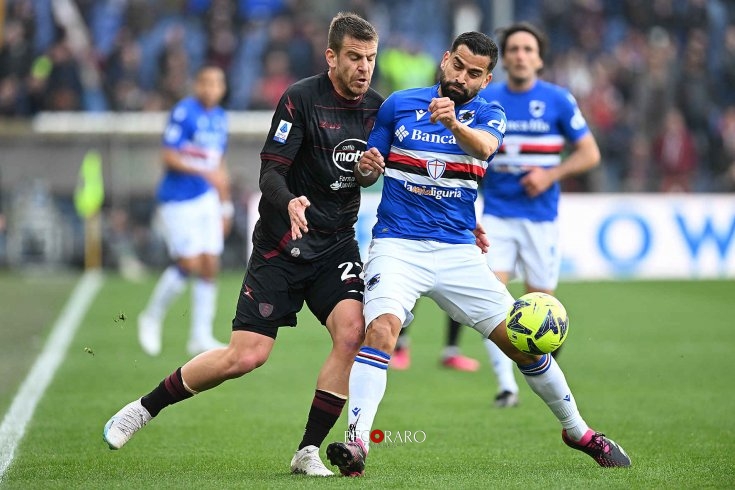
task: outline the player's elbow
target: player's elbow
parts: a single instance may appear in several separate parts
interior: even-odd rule
[[[595,144],[589,151],[587,156],[588,164],[588,168],[591,169],[596,167],[600,165],[601,161],[601,153],[599,147]]]
[[[494,154],[497,149],[497,146],[492,145],[488,145],[487,147],[483,149],[482,155],[479,158],[483,160],[487,160]]]
[[[500,144],[497,138],[492,135],[488,134],[482,141],[481,154],[476,157],[483,160],[487,160],[494,155],[499,148]]]
[[[472,155],[482,160],[486,160],[490,159],[496,151],[499,145],[490,143],[488,144],[484,144],[479,150],[477,155]]]

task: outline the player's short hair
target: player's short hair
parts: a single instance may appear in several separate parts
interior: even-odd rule
[[[340,12],[335,15],[330,24],[328,36],[328,48],[336,52],[341,50],[345,36],[350,36],[360,41],[378,41],[378,34],[373,25],[355,13],[349,12]]]
[[[451,52],[454,53],[461,45],[465,45],[473,54],[483,56],[489,57],[488,71],[492,72],[498,61],[498,46],[490,37],[483,33],[475,31],[469,31],[461,34],[455,38],[451,47]]]
[[[519,32],[527,32],[536,38],[538,46],[540,59],[544,60],[548,46],[548,38],[538,27],[528,22],[519,22],[504,28],[498,29],[497,34],[498,36],[501,53],[504,53],[506,48],[508,38],[513,34]]]
[[[211,70],[220,72],[224,76],[225,74],[223,69],[219,66],[215,64],[209,63],[205,63],[197,69],[195,74],[195,78],[198,78],[206,72]]]

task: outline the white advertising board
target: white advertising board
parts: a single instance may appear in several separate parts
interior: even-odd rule
[[[562,279],[598,279],[735,278],[735,196],[724,194],[567,194],[562,197],[559,215],[562,256]],[[363,257],[367,251],[380,193],[364,193],[356,230]],[[257,219],[257,201],[259,196],[254,196],[250,206],[252,225]]]

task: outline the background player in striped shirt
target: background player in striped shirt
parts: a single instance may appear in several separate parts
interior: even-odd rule
[[[483,181],[482,190],[484,204],[482,222],[491,244],[486,260],[502,282],[507,284],[517,270],[524,277],[526,292],[539,291],[554,295],[559,278],[561,261],[557,215],[561,180],[589,171],[600,162],[600,150],[574,98],[566,89],[539,79],[548,42],[544,34],[529,23],[517,23],[501,31],[499,37],[502,64],[507,73],[507,81],[490,85],[479,94],[489,102],[495,101],[504,107],[507,119],[505,138]],[[515,406],[518,402],[518,386],[514,377],[513,362],[491,341],[485,342],[498,383],[495,405],[499,407]],[[569,145],[570,151],[562,160],[562,153]]]
[[[229,180],[224,157],[228,139],[228,123],[225,111],[219,105],[226,91],[225,75],[219,67],[206,66],[197,73],[194,85],[194,95],[181,100],[171,111],[163,136],[162,160],[166,169],[157,190],[158,214],[170,256],[175,262],[164,271],[138,321],[138,335],[141,346],[148,355],[157,356],[161,350],[162,324],[169,306],[185,288],[189,279],[193,277],[191,304],[191,327],[187,350],[192,355],[225,345],[214,338],[212,331],[216,305],[216,282],[225,234],[231,227],[234,209],[230,197]]]
[[[487,250],[486,238],[476,220],[474,205],[479,185],[493,156],[503,141],[506,120],[502,107],[478,97],[478,92],[490,82],[499,50],[488,36],[478,32],[468,32],[458,36],[442,58],[440,83],[432,87],[403,90],[390,95],[380,108],[375,126],[368,140],[368,148],[354,168],[361,185],[371,185],[383,174],[383,189],[365,269],[365,299],[364,314],[367,327],[364,346],[360,350],[350,373],[348,418],[350,441],[330,443],[326,456],[345,476],[361,476],[364,472],[372,425],[387,386],[387,370],[400,329],[412,320],[411,311],[420,295],[430,297],[453,318],[473,328],[495,343],[517,363],[529,385],[546,404],[563,427],[562,438],[566,444],[591,456],[600,466],[630,466],[630,459],[617,444],[589,427],[582,417],[561,369],[551,355],[529,355],[517,350],[508,339],[504,318],[514,299],[489,267],[480,249]]]

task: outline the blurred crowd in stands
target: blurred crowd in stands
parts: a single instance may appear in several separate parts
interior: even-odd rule
[[[42,111],[164,111],[187,93],[193,72],[204,63],[218,65],[227,72],[230,88],[224,105],[231,110],[271,110],[288,84],[327,68],[323,56],[329,19],[339,10],[356,11],[373,22],[382,36],[374,87],[385,95],[396,89],[433,84],[437,62],[456,33],[478,29],[492,35],[497,24],[491,0],[196,0],[6,0],[0,50],[0,117],[24,118]],[[604,152],[602,171],[566,185],[569,190],[735,192],[735,0],[513,0],[512,20],[526,20],[541,26],[550,36],[551,50],[542,77],[568,87],[577,98]],[[499,65],[495,78],[504,77]]]

